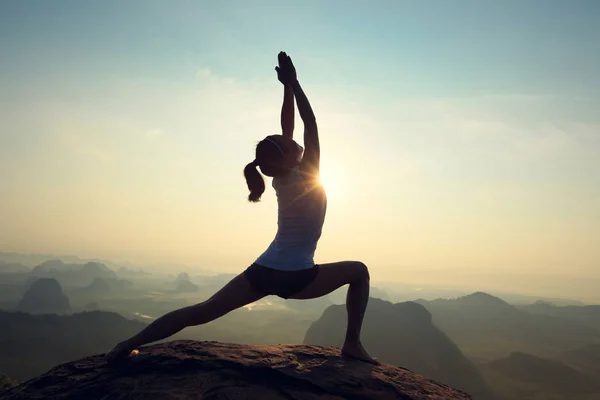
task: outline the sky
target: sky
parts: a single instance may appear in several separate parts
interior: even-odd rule
[[[33,253],[71,254],[144,264],[179,264],[225,272],[241,272],[268,246],[276,231],[276,201],[271,188],[259,204],[249,204],[242,169],[253,157],[254,145],[268,134],[278,133],[282,88],[273,70],[279,50],[290,53],[318,120],[322,150],[322,178],[329,195],[328,215],[315,259],[319,263],[358,258],[370,266],[372,279],[388,282],[461,285],[479,289],[509,289],[592,299],[600,282],[600,98],[600,2],[586,1],[351,1],[78,1],[29,2],[4,0],[0,8],[0,250]],[[302,124],[297,114],[295,138],[301,142]]]

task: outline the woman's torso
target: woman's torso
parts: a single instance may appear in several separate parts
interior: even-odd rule
[[[305,178],[297,167],[283,177],[273,179],[273,186],[276,192],[278,204],[278,230],[275,238],[265,252],[256,260],[257,264],[267,267],[280,270],[297,270],[314,267],[314,255],[318,241],[321,235],[327,207],[327,198],[323,187],[314,180]]]

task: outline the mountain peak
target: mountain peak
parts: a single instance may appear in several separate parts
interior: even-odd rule
[[[53,269],[63,270],[67,265],[61,261],[63,260],[57,259],[52,259],[43,262],[34,268],[33,272],[44,271],[49,271]]]
[[[465,393],[427,379],[410,371],[389,365],[376,366],[340,357],[338,348],[300,345],[259,346],[189,341],[175,341],[142,348],[140,355],[113,367],[106,365],[102,356],[98,355],[58,366],[46,373],[4,393],[4,400],[40,398],[71,399],[142,398],[149,400],[158,399],[274,399],[324,399],[339,400],[351,398],[357,400],[400,399],[411,400],[468,400],[472,398]]]
[[[457,299],[459,302],[467,304],[480,305],[492,305],[513,307],[503,300],[487,293],[478,291],[468,295],[461,297]]]
[[[41,278],[34,281],[24,294],[17,307],[21,311],[33,314],[58,313],[58,314],[70,311],[70,303],[68,297],[63,293],[61,285],[56,279],[50,278]]]

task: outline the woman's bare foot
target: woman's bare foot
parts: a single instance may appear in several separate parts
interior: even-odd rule
[[[369,355],[367,351],[363,347],[362,343],[358,342],[359,343],[355,343],[349,344],[350,343],[345,343],[341,351],[342,356],[347,356],[345,357],[353,358],[358,360],[376,365],[380,365],[381,363]]]
[[[105,355],[105,359],[107,363],[113,363],[127,359],[127,358],[135,356],[139,354],[139,350],[135,349],[135,346],[131,346],[130,344],[125,341],[120,343],[112,349],[108,351]]]

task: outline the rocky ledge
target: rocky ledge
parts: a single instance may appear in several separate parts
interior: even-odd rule
[[[337,348],[302,345],[259,346],[189,341],[175,341],[142,348],[139,355],[117,365],[107,365],[101,354],[61,365],[0,395],[3,400],[32,399],[50,399],[123,400],[127,399],[162,400],[247,400],[251,399],[264,400],[384,400],[392,399],[415,400],[473,400],[468,394],[427,379],[406,369],[384,364],[377,366],[341,357]]]

